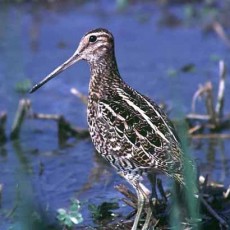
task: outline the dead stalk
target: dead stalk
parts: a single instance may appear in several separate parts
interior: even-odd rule
[[[214,109],[213,92],[213,87],[211,82],[207,82],[204,87],[206,92],[205,102],[207,111],[207,113],[210,117],[210,120],[212,124],[216,124],[216,114]]]
[[[21,99],[19,102],[18,107],[13,124],[10,135],[11,139],[17,139],[19,137],[20,131],[22,124],[26,117],[26,116],[31,104],[30,100],[26,99]]]
[[[212,25],[213,28],[216,33],[227,46],[230,47],[230,40],[226,34],[223,27],[219,22],[215,21]]]
[[[226,75],[226,68],[225,64],[223,60],[220,60],[219,65],[219,86],[217,100],[216,109],[215,109],[217,116],[219,119],[223,117],[224,100],[225,85]]]
[[[226,221],[211,207],[203,197],[201,194],[199,197],[202,205],[206,208],[210,215],[214,217],[220,224],[221,225],[226,227],[227,228],[229,227]]]
[[[225,117],[223,116],[224,112],[224,97],[226,81],[227,70],[225,64],[223,60],[220,60],[219,65],[219,85],[218,89],[217,102],[215,107],[214,105],[213,90],[213,86],[211,82],[207,82],[203,85],[199,85],[199,86],[198,90],[194,93],[194,95],[192,99],[192,111],[193,113],[187,115],[186,118],[191,121],[199,121],[203,123],[201,124],[197,124],[189,130],[189,134],[192,134],[197,131],[205,127],[211,129],[217,129],[222,127],[226,127],[226,126],[230,121],[230,117]],[[195,113],[195,109],[197,98],[201,97],[200,96],[204,97],[207,113],[208,114],[199,114]]]
[[[5,127],[7,118],[7,114],[6,112],[2,112],[1,114],[0,112],[0,143],[4,143],[5,142],[7,138],[6,137],[6,132]]]

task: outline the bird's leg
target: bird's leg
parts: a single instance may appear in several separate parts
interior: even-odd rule
[[[120,172],[122,173],[118,173],[122,176],[133,186],[137,194],[138,202],[137,207],[137,211],[132,228],[131,230],[137,230],[138,228],[138,224],[141,218],[141,215],[145,204],[148,199],[150,192],[143,184],[139,182],[139,179],[133,177],[133,175],[125,174],[125,176],[123,172]],[[142,230],[147,230],[151,219],[152,214],[150,208],[148,208],[148,209],[145,222],[142,228]]]
[[[144,224],[142,228],[142,230],[148,230],[149,228],[150,220],[151,222],[152,212],[150,207],[149,204],[146,212],[146,215]],[[142,192],[144,196],[144,198],[145,204],[146,202],[149,198],[150,192],[144,185],[140,183],[139,185]]]
[[[149,207],[148,207],[146,212],[146,216],[144,226],[143,224],[142,230],[148,230],[149,229],[149,225],[151,220],[152,214],[151,208]]]
[[[158,196],[157,198],[156,185],[156,175],[153,173],[149,173],[148,176],[148,178],[151,184],[152,188],[151,196],[149,197],[149,201],[150,207],[152,211],[152,214],[155,214],[155,212]]]
[[[136,185],[138,186],[134,186],[135,189],[137,194],[138,200],[137,212],[135,218],[134,223],[132,227],[132,230],[137,230],[139,221],[140,220],[144,205],[145,201],[145,198],[143,194],[140,189],[139,184]]]
[[[131,230],[137,230],[138,228],[138,224],[141,217],[141,216],[145,202],[145,191],[144,193],[145,186],[140,185],[139,178],[138,179],[136,178],[132,175],[128,174],[124,174],[124,172],[120,172],[119,174],[125,178],[134,188],[136,192],[138,200],[137,207],[137,211],[132,228]],[[146,189],[147,191],[147,188]]]

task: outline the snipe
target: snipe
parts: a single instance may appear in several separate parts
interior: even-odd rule
[[[95,147],[100,154],[114,166],[119,174],[123,177],[135,188],[138,198],[138,209],[132,229],[133,230],[137,229],[139,220],[145,203],[148,202],[149,190],[141,183],[142,175],[150,174],[155,171],[159,171],[164,173],[173,178],[181,184],[185,184],[183,174],[184,156],[181,150],[180,143],[173,126],[165,114],[156,103],[134,90],[124,82],[119,73],[116,61],[114,49],[114,39],[112,35],[108,30],[99,28],[91,31],[84,35],[75,53],[65,62],[57,68],[39,83],[32,88],[31,93],[39,88],[48,81],[75,63],[80,60],[85,60],[89,63],[91,74],[89,89],[87,116],[90,134]],[[142,229],[148,229],[149,222],[151,217],[151,211],[148,211],[144,225]]]

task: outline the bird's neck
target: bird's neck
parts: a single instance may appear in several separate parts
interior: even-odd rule
[[[121,78],[118,70],[116,61],[114,57],[105,57],[105,58],[95,61],[90,62],[90,67],[91,77],[89,87],[90,97],[92,97],[96,99],[98,98],[99,99],[107,94],[110,95],[115,86],[116,87],[117,87],[121,84],[122,80]]]

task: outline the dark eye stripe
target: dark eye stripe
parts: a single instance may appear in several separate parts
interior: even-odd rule
[[[100,38],[104,39],[102,38],[109,40],[112,38],[108,35],[106,34],[100,34],[96,35],[91,35],[89,38],[89,42],[91,38],[92,39],[91,37],[96,37],[98,41],[99,37]]]
[[[100,38],[111,38],[106,34],[101,34],[96,37]]]

